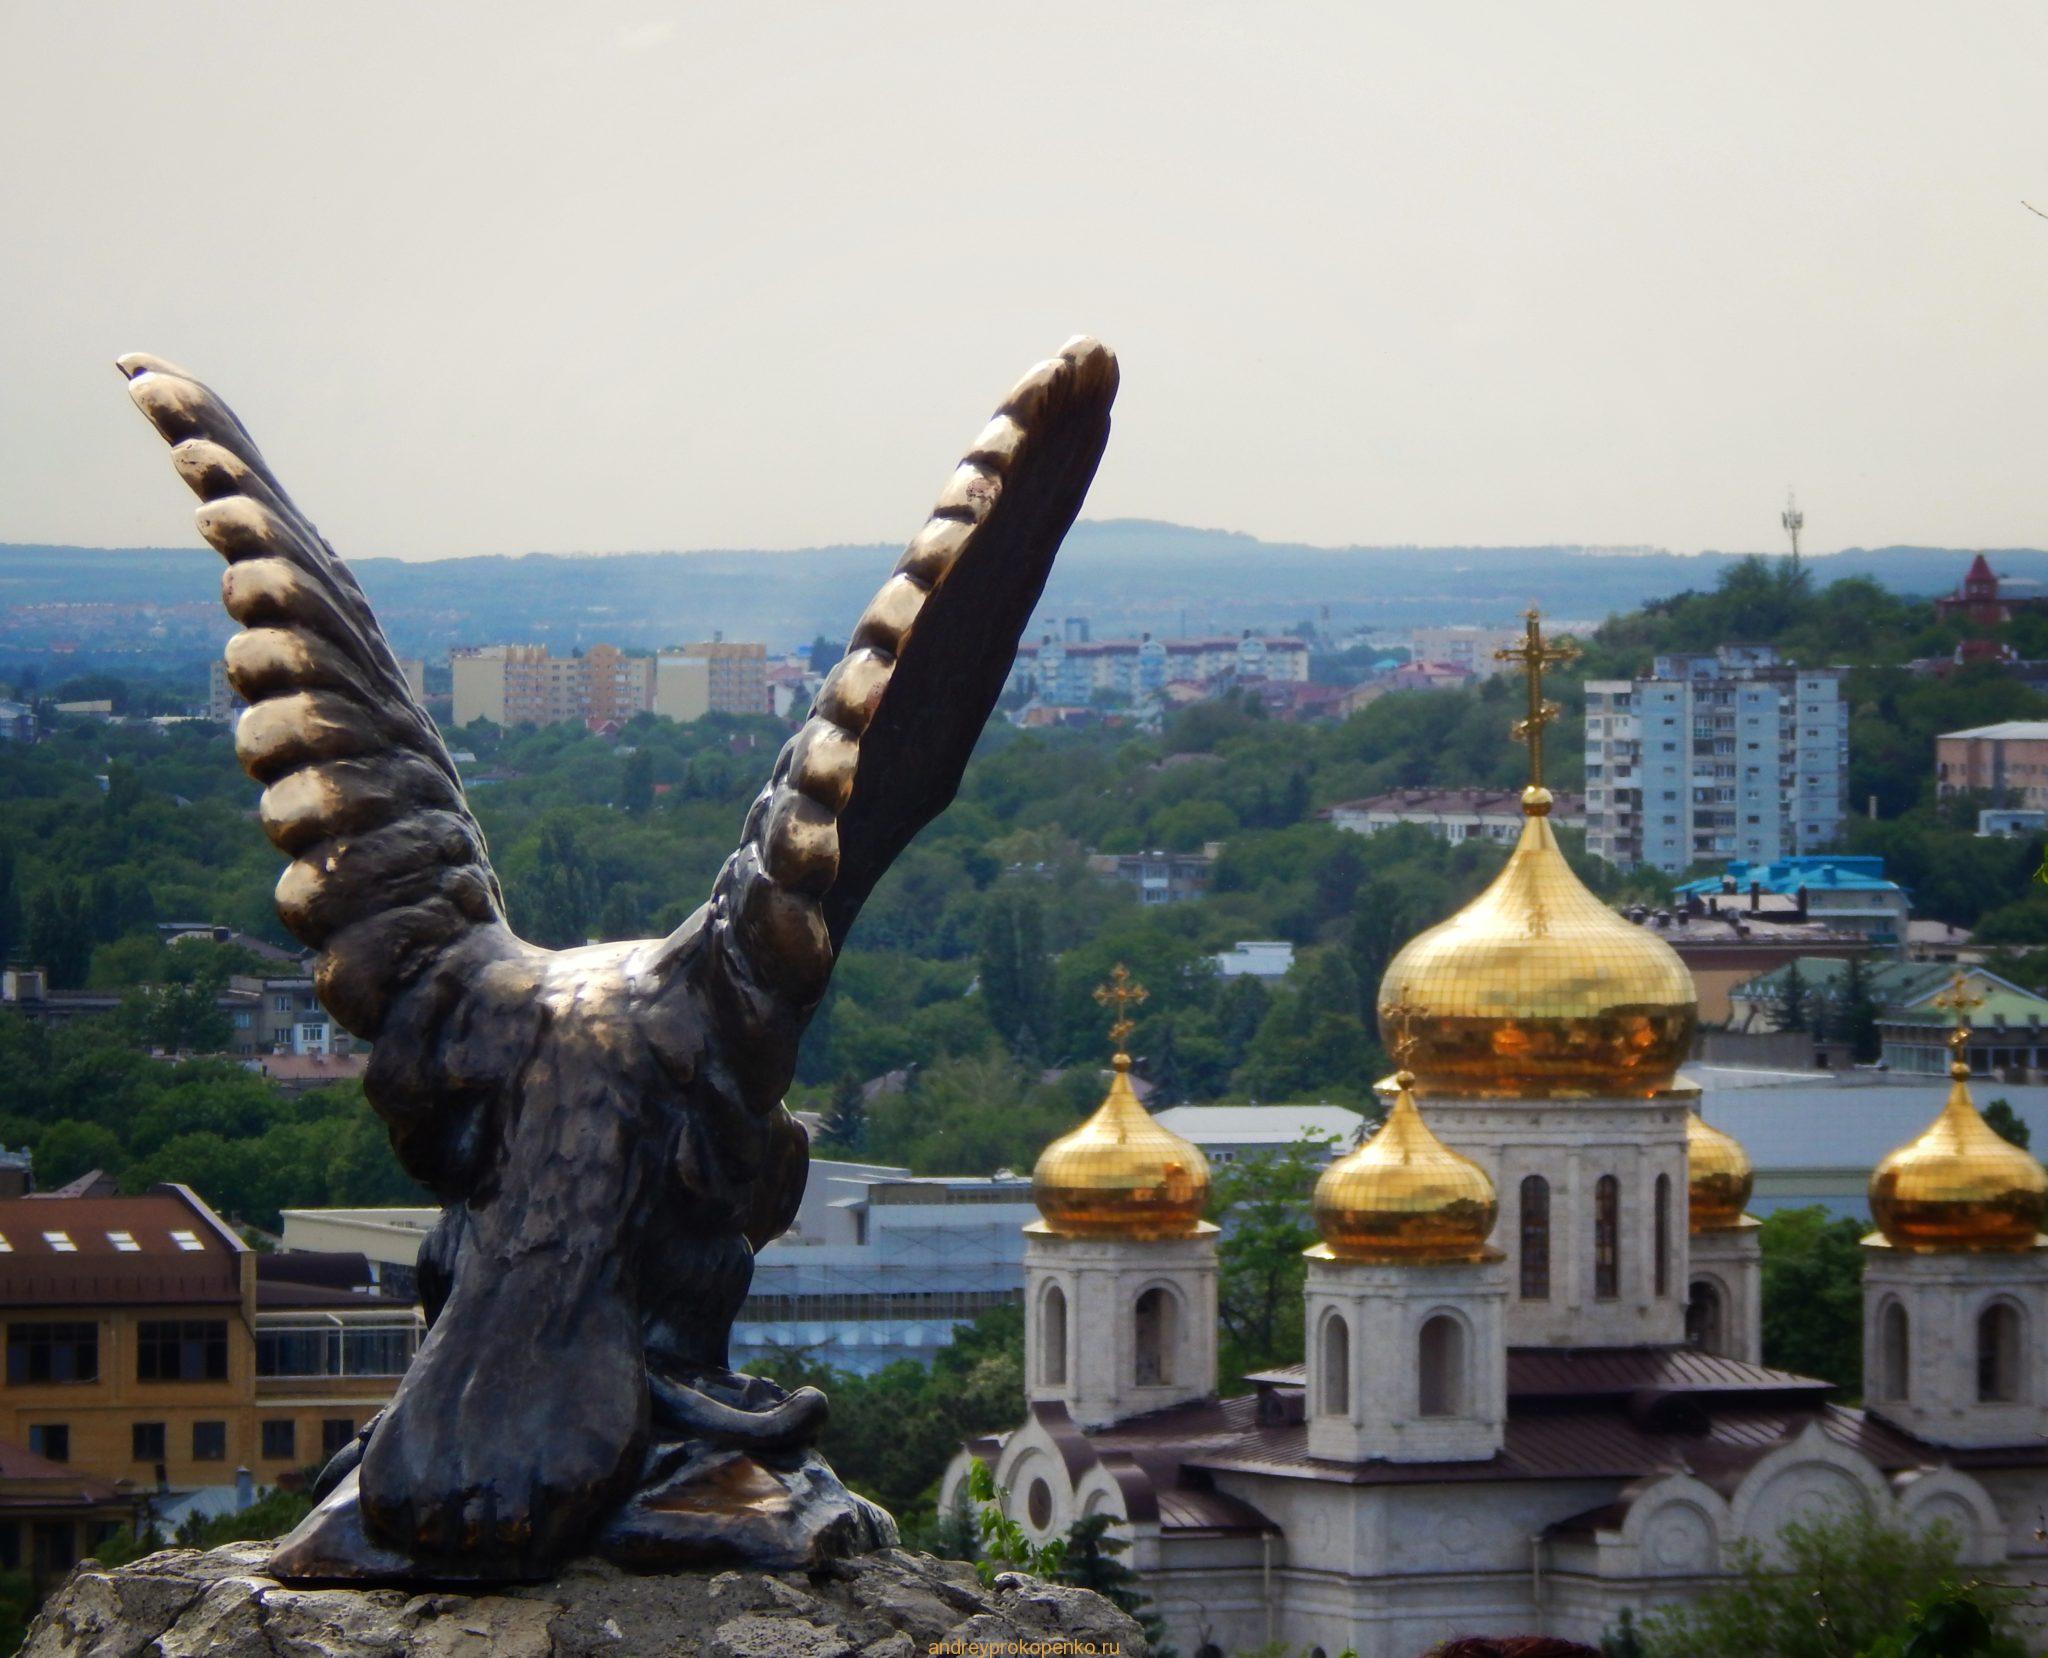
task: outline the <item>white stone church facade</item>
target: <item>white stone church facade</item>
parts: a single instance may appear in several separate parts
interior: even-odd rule
[[[1381,1027],[1403,1062],[1385,1129],[1322,1174],[1303,1309],[1306,1363],[1246,1378],[1251,1391],[1218,1397],[1216,1230],[1198,1218],[1207,1178],[1201,1155],[1117,1097],[1043,1157],[1035,1180],[1042,1219],[1027,1230],[1027,1411],[1017,1428],[965,1447],[947,1474],[941,1501],[962,1504],[970,1458],[988,1461],[1015,1517],[1041,1541],[1090,1513],[1109,1513],[1182,1658],[1219,1658],[1272,1639],[1310,1655],[1409,1658],[1456,1634],[1547,1634],[1596,1644],[1621,1616],[1690,1597],[1725,1574],[1738,1538],[1771,1550],[1787,1522],[1854,1511],[1953,1531],[1966,1561],[1993,1573],[2048,1579],[2048,1238],[2048,1174],[1982,1125],[1960,1077],[1936,1122],[1874,1178],[1865,1284],[1866,1406],[1836,1404],[1832,1385],[1761,1364],[1759,1252],[1741,1149],[1699,1120],[1697,1091],[1675,1071],[1692,1033],[1691,981],[1660,939],[1610,914],[1569,874],[1533,786],[1522,844],[1487,895],[1401,952],[1381,992]]]

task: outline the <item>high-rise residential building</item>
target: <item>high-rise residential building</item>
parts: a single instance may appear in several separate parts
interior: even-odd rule
[[[734,642],[716,638],[661,653],[665,672],[669,663],[703,662],[707,681],[706,690],[709,712],[736,715],[764,714],[770,712],[765,645],[758,642]]]
[[[1936,740],[1936,775],[1938,796],[1944,799],[1973,793],[1998,806],[2037,810],[2048,807],[2048,721],[2016,720],[1940,734]]]
[[[1759,864],[1820,850],[1836,839],[1844,815],[1847,771],[1847,706],[1841,694],[1842,669],[1800,667],[1779,661],[1770,646],[1727,646],[1711,654],[1658,656],[1647,679],[1586,682],[1586,817],[1589,850],[1625,868],[1645,863],[1667,871],[1740,859]]]
[[[542,725],[574,721],[596,726],[611,722],[621,723],[654,706],[655,663],[651,657],[629,656],[614,646],[599,643],[569,657],[553,657],[545,645],[496,645],[452,652],[453,722],[459,726],[481,718],[502,726]]]

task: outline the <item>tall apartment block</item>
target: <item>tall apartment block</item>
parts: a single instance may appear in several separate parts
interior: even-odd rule
[[[769,711],[764,644],[714,641],[662,651],[658,656],[629,655],[608,644],[592,644],[576,655],[556,658],[545,645],[494,645],[451,652],[454,725],[481,719],[506,727],[577,722],[596,728],[612,721],[621,724],[648,710],[685,723],[708,713],[758,714]]]
[[[1836,840],[1845,811],[1848,709],[1841,692],[1841,668],[1803,668],[1780,662],[1771,647],[1737,646],[1709,654],[1658,656],[1649,678],[1586,683],[1585,779],[1588,850],[1624,868],[1645,864],[1667,871],[1740,859],[1758,863],[1820,850]]]

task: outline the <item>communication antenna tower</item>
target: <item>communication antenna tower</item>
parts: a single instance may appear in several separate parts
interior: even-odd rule
[[[1788,489],[1787,505],[1781,515],[1781,524],[1789,536],[1793,571],[1796,576],[1800,567],[1800,537],[1804,523],[1804,516],[1797,504],[1795,494]]]

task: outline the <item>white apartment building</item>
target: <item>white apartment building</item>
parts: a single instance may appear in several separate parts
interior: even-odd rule
[[[1247,632],[1237,637],[1158,639],[1147,634],[1138,639],[1087,640],[1050,636],[1038,643],[1024,642],[1019,646],[1008,684],[1012,690],[1028,686],[1043,700],[1063,704],[1087,704],[1100,692],[1125,703],[1155,693],[1170,682],[1205,683],[1229,672],[1242,681],[1308,682],[1310,653],[1305,641],[1289,637],[1268,638]]]
[[[1769,647],[1725,647],[1712,655],[1658,656],[1649,679],[1586,682],[1586,818],[1589,850],[1624,868],[1642,864],[1676,872],[1699,862],[1768,862],[1828,847],[1838,835],[1845,810],[1848,708],[1841,694],[1842,670],[1781,664]]]

